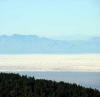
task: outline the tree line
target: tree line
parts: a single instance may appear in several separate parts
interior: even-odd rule
[[[0,73],[0,97],[100,97],[100,91],[96,90],[97,89],[87,88],[83,87],[76,84],[66,83],[61,81],[61,82],[52,81],[50,80],[40,79],[36,79],[33,77],[29,77],[22,75],[22,76],[18,74],[10,73]]]

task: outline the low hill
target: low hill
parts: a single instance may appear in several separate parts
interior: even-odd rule
[[[95,90],[90,88],[86,88],[75,84],[66,83],[62,82],[57,82],[49,80],[40,79],[36,79],[33,77],[21,76],[17,74],[9,73],[10,74],[4,73],[0,73],[0,97],[100,97],[100,93],[99,91],[95,89]]]

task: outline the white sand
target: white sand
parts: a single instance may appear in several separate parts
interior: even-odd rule
[[[100,72],[100,54],[74,54],[68,55],[54,54],[56,55],[52,54],[32,54],[28,55],[27,53],[27,55],[23,54],[24,55],[0,55],[0,71],[76,71],[93,72]]]

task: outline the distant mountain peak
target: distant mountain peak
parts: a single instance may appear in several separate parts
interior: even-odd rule
[[[40,37],[36,35],[23,35],[15,34],[10,36],[6,35],[1,35],[0,38],[0,53],[4,54],[4,53],[8,54],[6,53],[100,53],[100,39],[99,37],[88,40],[84,41],[86,40],[80,40],[76,41],[78,40],[71,41],[73,40],[64,41],[66,40],[61,41],[63,40],[55,40],[44,37]]]

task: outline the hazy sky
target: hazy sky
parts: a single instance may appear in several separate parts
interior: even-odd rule
[[[78,37],[85,38],[95,36],[100,36],[100,0],[0,0],[0,34],[23,34],[33,34],[41,36],[51,37],[56,38],[65,39],[69,37],[74,38],[80,38]]]

